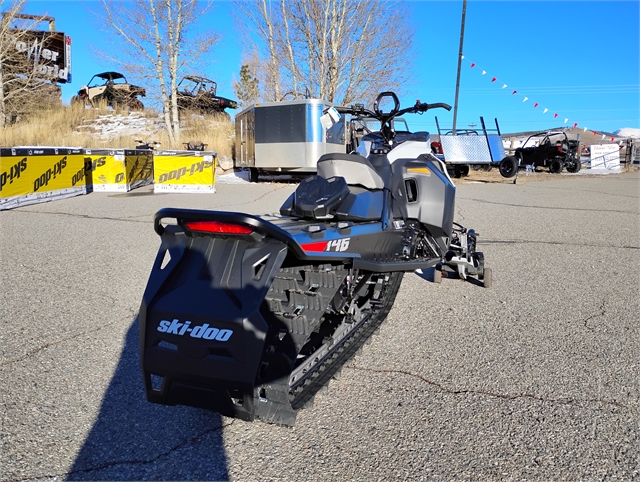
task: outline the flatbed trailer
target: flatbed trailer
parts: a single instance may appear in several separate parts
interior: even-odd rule
[[[442,132],[436,116],[436,122],[439,138],[439,144],[431,147],[434,151],[438,149],[442,152],[435,154],[443,159],[448,166],[452,167],[456,174],[455,177],[461,177],[468,174],[470,166],[479,167],[483,166],[488,168],[498,165],[505,156],[505,150],[497,119],[495,119],[495,129],[487,129],[483,117],[480,117],[481,131],[477,131],[473,129],[458,129],[454,134],[452,130]]]

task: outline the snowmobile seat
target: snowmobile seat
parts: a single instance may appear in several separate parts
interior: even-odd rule
[[[358,186],[350,186],[348,194],[335,211],[335,218],[341,221],[376,221],[380,220],[384,205],[384,195],[382,190],[371,190]]]
[[[327,179],[336,176],[343,177],[347,185],[354,186],[361,186],[366,189],[375,190],[383,189],[385,186],[383,179],[368,159],[356,154],[330,153],[320,157],[317,164],[317,168],[318,176]]]

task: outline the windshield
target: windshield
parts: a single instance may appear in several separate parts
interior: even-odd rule
[[[380,123],[377,119],[371,118],[362,118],[358,120],[361,124],[363,124],[371,131],[376,131],[380,130]],[[398,131],[410,132],[407,123],[405,119],[400,117],[393,120],[395,130]]]

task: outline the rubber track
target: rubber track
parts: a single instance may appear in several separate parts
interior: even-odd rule
[[[388,315],[393,305],[403,277],[403,272],[390,273],[390,279],[384,287],[382,298],[382,307],[372,312],[362,326],[341,342],[341,346],[337,349],[325,360],[323,364],[315,368],[315,372],[294,392],[291,404],[294,410],[300,409],[318,393],[342,367],[346,362],[360,350],[365,343],[379,328]]]
[[[288,377],[270,381],[265,387],[267,395],[266,399],[259,396],[260,387],[257,387],[254,401],[256,408],[255,416],[266,422],[284,426],[293,426],[298,411],[313,400],[314,396],[327,385],[332,378],[352,356],[356,354],[378,329],[387,316],[392,307],[403,277],[403,272],[389,273],[389,281],[383,287],[382,297],[377,301],[380,305],[371,309],[366,320],[354,331],[349,334],[347,338],[339,341],[340,346],[334,351],[319,365],[314,367],[314,371],[308,379],[293,391],[289,388]],[[318,267],[305,267],[304,272],[315,271]],[[284,274],[283,279],[290,278],[290,274]],[[373,276],[385,276],[385,274],[379,274]]]

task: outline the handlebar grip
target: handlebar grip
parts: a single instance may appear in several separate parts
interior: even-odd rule
[[[436,103],[432,104],[429,104],[428,107],[429,109],[438,108],[443,108],[447,110],[448,111],[450,111],[452,107],[449,105],[445,103]]]

